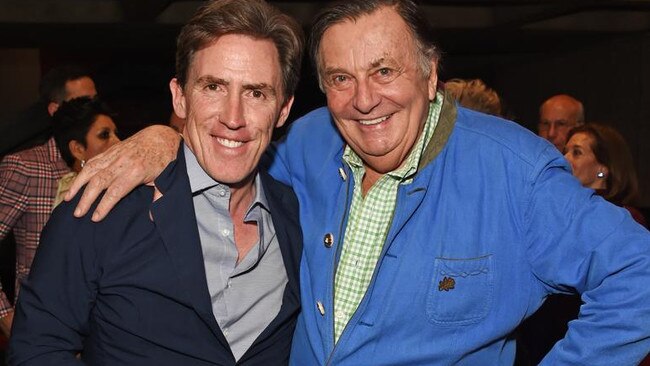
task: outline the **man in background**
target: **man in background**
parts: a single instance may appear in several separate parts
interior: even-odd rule
[[[39,242],[40,233],[49,217],[56,194],[58,180],[70,171],[56,147],[55,140],[51,136],[45,144],[5,156],[0,163],[0,240],[4,239],[12,230],[16,241],[16,275],[15,296],[17,297],[21,282],[27,278],[34,255]],[[62,102],[81,96],[95,96],[97,93],[94,82],[86,71],[74,66],[63,66],[51,70],[42,79],[40,89],[41,99],[48,102],[45,107],[50,118]],[[13,308],[4,291],[0,291],[0,330],[4,336],[9,337],[13,316]]]
[[[584,123],[585,119],[583,105],[580,101],[569,95],[563,94],[551,96],[540,107],[540,114],[538,128],[538,135],[544,138],[550,142],[563,154],[567,140],[567,134],[571,129]]]

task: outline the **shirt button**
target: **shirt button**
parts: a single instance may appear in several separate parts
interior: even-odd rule
[[[323,304],[319,301],[317,301],[316,304],[318,310],[321,315],[324,316],[325,314],[325,309]]]
[[[232,286],[232,282],[230,279],[227,283],[227,287],[229,290]]]
[[[224,197],[226,195],[226,191],[224,190],[220,190],[218,193],[220,197]]]
[[[222,231],[222,235],[224,236],[228,236],[230,234],[230,230],[227,229],[223,229]]]
[[[335,313],[336,318],[339,319],[344,319],[346,315],[344,311],[340,310],[337,310]]]
[[[331,248],[333,244],[334,240],[334,238],[332,234],[330,233],[326,233],[328,234],[325,234],[323,241],[326,248]]]
[[[224,335],[228,335],[229,329],[230,328],[225,328],[224,327],[223,332]]]

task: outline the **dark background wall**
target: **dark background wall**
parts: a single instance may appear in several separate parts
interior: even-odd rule
[[[559,93],[568,93],[583,101],[587,121],[605,123],[616,127],[626,139],[634,156],[641,185],[643,205],[650,206],[650,75],[650,34],[643,33],[603,36],[596,39],[577,40],[569,45],[552,42],[537,50],[497,54],[474,57],[450,55],[446,61],[445,76],[453,77],[460,76],[481,78],[498,91],[505,101],[512,118],[524,126],[535,131],[538,118],[539,105],[550,96]],[[476,67],[471,67],[472,59],[476,60]]]

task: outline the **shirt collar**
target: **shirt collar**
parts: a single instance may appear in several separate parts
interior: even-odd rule
[[[213,187],[221,187],[229,192],[230,190],[228,185],[218,182],[208,175],[198,162],[195,155],[188,146],[184,143],[184,153],[186,162],[187,172],[190,184],[192,194],[194,195],[199,194]],[[259,173],[257,172],[254,180],[255,188],[255,196],[247,212],[246,216],[248,216],[254,207],[259,206],[270,212],[268,201],[264,192]]]

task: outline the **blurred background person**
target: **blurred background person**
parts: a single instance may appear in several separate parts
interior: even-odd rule
[[[629,210],[635,220],[647,228],[647,222],[643,215],[634,207],[639,191],[637,177],[629,147],[620,133],[611,127],[594,123],[587,123],[571,129],[567,134],[567,141],[564,153],[572,168],[573,173],[583,186],[593,189],[606,200]],[[550,295],[537,312],[527,319],[519,329],[518,346],[520,365],[536,365],[567,332],[569,322],[577,318],[582,301],[579,295]],[[650,365],[650,359],[640,365]]]
[[[480,79],[466,79],[453,78],[444,83],[444,87],[458,102],[462,106],[480,112],[497,116],[502,116],[502,107],[501,100],[497,92],[489,87]]]
[[[53,117],[53,127],[54,139],[63,159],[72,171],[61,178],[59,182],[53,207],[57,205],[62,201],[72,182],[87,160],[104,151],[116,143],[120,141],[117,135],[117,128],[113,119],[114,114],[107,105],[96,98],[81,97],[62,103]]]
[[[629,210],[635,220],[647,228],[647,222],[644,216],[635,207],[639,194],[639,187],[634,162],[628,145],[620,133],[610,126],[594,123],[589,123],[574,128],[568,133],[565,151],[565,157],[571,164],[574,176],[579,179],[583,186],[591,188],[608,201]]]
[[[16,245],[14,302],[18,294],[21,281],[27,278],[39,240],[40,234],[50,215],[58,184],[58,180],[70,171],[56,146],[49,127],[47,141],[43,144],[4,157],[0,162],[0,240],[3,240],[13,229]],[[47,101],[41,106],[48,115],[52,116],[62,102],[80,96],[93,96],[97,94],[94,81],[86,71],[75,66],[67,65],[52,69],[42,78],[39,92],[42,100]],[[13,318],[13,306],[4,292],[0,290],[0,333],[8,338]]]
[[[559,94],[551,97],[540,105],[540,114],[538,128],[538,135],[543,138],[551,142],[561,152],[563,152],[567,139],[567,135],[570,130],[575,127],[583,124],[585,119],[584,114],[584,108],[582,102],[569,95],[563,94]]]

